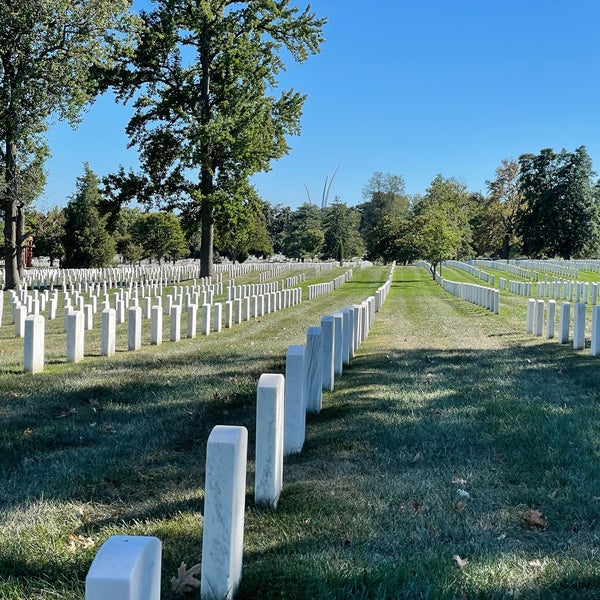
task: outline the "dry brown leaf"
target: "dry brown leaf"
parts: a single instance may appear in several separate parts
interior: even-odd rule
[[[455,505],[455,508],[456,512],[463,512],[465,507],[465,504],[463,500],[459,500]]]
[[[547,527],[547,520],[542,517],[542,514],[540,510],[527,509],[523,520],[523,524],[525,528],[529,529],[533,529],[538,528],[542,529]]]
[[[459,569],[463,569],[468,563],[469,562],[467,558],[462,558],[457,554],[458,555],[453,555],[452,559],[455,563],[456,567]]]
[[[201,564],[197,564],[187,569],[187,566],[183,561],[177,571],[177,577],[172,577],[171,582],[171,588],[174,593],[186,593],[194,590],[200,588],[200,581],[193,576],[201,573]]]
[[[87,549],[93,547],[95,543],[94,539],[90,537],[85,537],[78,535],[68,535],[69,543],[69,550],[75,551],[82,548]]]
[[[26,428],[23,433],[24,436],[30,436],[33,432],[33,430],[29,428]]]

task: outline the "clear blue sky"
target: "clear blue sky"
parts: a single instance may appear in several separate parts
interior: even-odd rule
[[[485,181],[492,178],[502,160],[547,147],[571,150],[585,144],[596,169],[600,170],[600,2],[593,0],[384,0],[369,4],[352,0],[312,0],[313,10],[328,18],[322,52],[300,65],[291,63],[280,79],[282,87],[292,87],[308,95],[302,121],[302,135],[290,138],[290,155],[273,163],[271,172],[257,175],[253,180],[261,196],[268,202],[296,207],[307,199],[305,183],[315,203],[320,204],[324,181],[340,165],[330,194],[353,206],[361,201],[361,191],[375,170],[403,176],[408,193],[422,193],[437,174],[460,179],[473,191],[486,191]],[[82,174],[85,160],[99,176],[136,163],[136,150],[128,150],[124,127],[131,112],[108,96],[98,99],[75,132],[60,123],[51,128],[49,138],[53,158],[46,163],[49,174],[45,196],[37,205],[44,209],[63,204],[75,189],[75,179]]]

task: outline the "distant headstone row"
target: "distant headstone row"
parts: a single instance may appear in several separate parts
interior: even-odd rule
[[[543,299],[530,298],[527,303],[526,322],[525,326],[526,332],[538,337],[545,335],[548,340],[554,338],[555,330],[556,300],[550,300],[546,303]],[[572,345],[574,350],[584,350],[586,346],[586,304],[582,302],[574,303],[572,338]],[[560,305],[558,331],[558,343],[563,344],[569,343],[570,337],[571,302],[564,302]],[[600,356],[600,306],[592,306],[591,338],[590,351],[592,356]]]
[[[308,299],[313,299],[323,294],[331,293],[332,292],[351,279],[353,272],[351,269],[329,282],[313,284],[307,287]]]
[[[491,311],[495,314],[499,314],[499,291],[493,288],[464,282],[457,282],[446,279],[441,276],[436,271],[435,278],[436,283],[441,286],[447,292],[459,298]],[[424,261],[418,261],[416,264],[430,271],[430,264]]]
[[[481,280],[491,284],[493,286],[495,283],[495,275],[479,269],[468,263],[452,260],[443,261],[443,266],[447,266],[453,268],[459,269],[469,273],[471,275],[480,279]]]
[[[389,279],[370,297],[360,304],[343,308],[332,315],[322,317],[320,326],[307,329],[306,345],[290,346],[286,352],[286,374],[263,374],[258,381],[257,391],[254,503],[276,507],[282,490],[283,481],[284,455],[301,452],[304,443],[306,412],[320,412],[323,390],[334,390],[334,376],[342,374],[343,365],[347,365],[373,324],[376,313],[384,303],[391,286],[392,270]],[[242,574],[248,433],[245,427],[216,425],[212,430],[207,443],[203,538],[202,545],[201,599],[228,600],[233,598],[241,582]],[[160,600],[160,592],[162,544],[155,537],[113,536],[106,541],[97,553],[86,578],[86,600],[140,600]]]

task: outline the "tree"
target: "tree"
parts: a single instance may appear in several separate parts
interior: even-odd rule
[[[563,149],[559,154],[550,149],[543,149],[539,155],[527,154],[519,156],[520,178],[520,188],[528,205],[519,214],[519,230],[523,237],[523,251],[529,255],[537,257],[546,256],[550,257],[559,256],[566,260],[583,249],[588,241],[595,238],[598,218],[598,209],[594,190],[592,164],[585,147],[581,146],[571,153]]]
[[[365,242],[367,257],[371,260],[376,260],[382,257],[381,250],[379,243],[380,239],[377,231],[386,215],[400,215],[407,218],[409,211],[409,200],[404,188],[404,182],[401,176],[376,172],[370,179],[367,185],[363,190],[364,203],[359,206],[361,213],[360,231]]]
[[[134,104],[135,114],[126,128],[133,144],[139,149],[142,175],[120,173],[106,181],[120,201],[135,193],[142,202],[159,202],[167,209],[178,208],[188,222],[201,223],[201,276],[210,276],[212,269],[214,225],[217,213],[234,212],[240,207],[234,191],[256,172],[268,170],[271,160],[279,158],[290,150],[285,136],[299,134],[303,96],[292,90],[277,93],[277,76],[285,67],[280,51],[284,49],[298,62],[319,51],[324,20],[316,17],[309,7],[301,11],[286,0],[204,0],[197,2],[182,0],[156,0],[153,12],[141,12],[142,21],[137,48],[117,72],[109,73],[105,82],[115,87],[120,98],[127,102],[137,92],[142,91]]]
[[[444,260],[459,257],[462,248],[466,246],[470,237],[468,204],[469,196],[464,185],[452,178],[445,179],[439,174],[431,184],[422,200],[416,208],[416,216],[417,246],[420,256],[430,263],[433,279],[438,265]]]
[[[290,258],[295,258],[301,260],[314,257],[319,253],[324,242],[324,236],[322,228],[322,215],[321,211],[316,205],[305,203],[292,213],[289,222],[286,228],[284,239],[283,248],[284,253]]]
[[[63,242],[65,235],[65,210],[55,207],[45,214],[41,213],[34,228],[33,233],[35,240],[35,253],[39,256],[47,256],[50,260],[50,265],[53,266],[55,260],[62,261],[64,257],[65,251]]]
[[[157,212],[141,214],[132,225],[132,239],[143,248],[143,258],[156,258],[160,263],[165,256],[175,260],[188,254],[188,248],[186,240],[177,217],[171,213]]]
[[[99,180],[86,162],[84,166],[84,175],[77,180],[77,190],[65,209],[65,233],[63,239],[65,254],[63,266],[67,268],[91,268],[108,266],[112,263],[115,253],[115,245],[106,228],[106,218],[100,216],[98,206],[102,200],[99,190]]]
[[[525,208],[525,198],[520,185],[519,172],[519,163],[512,159],[505,159],[496,170],[496,179],[486,182],[488,187],[490,200],[491,216],[499,219],[502,229],[502,241],[500,255],[501,259],[508,260],[512,246],[516,243],[517,220],[519,215]]]
[[[233,214],[229,219],[218,219],[215,234],[215,247],[220,254],[234,261],[243,262],[252,254],[259,256],[270,256],[274,251],[269,239],[264,210],[264,203],[258,196],[253,188],[249,187],[246,191],[246,198],[240,209]]]
[[[362,257],[364,250],[364,244],[358,228],[360,221],[360,214],[356,208],[351,208],[337,198],[331,205],[323,210],[324,242],[322,253],[325,258],[336,258],[340,262],[355,256]]]
[[[292,212],[291,207],[280,205],[271,206],[267,201],[263,205],[263,210],[270,243],[275,254],[281,254],[283,251],[285,231],[289,224]]]
[[[4,221],[6,287],[11,289],[20,286],[21,267],[19,263],[24,235],[24,216],[26,201],[21,187],[22,175],[26,166],[43,159],[48,151],[43,136],[47,128],[49,118],[55,116],[75,124],[80,110],[95,94],[97,89],[90,77],[90,69],[97,65],[108,63],[110,50],[113,46],[115,32],[124,30],[128,0],[4,0],[0,4],[0,164],[4,172],[5,187],[2,191],[1,205]]]
[[[379,240],[379,256],[385,262],[390,262],[395,261],[399,263],[406,264],[415,260],[418,256],[417,243],[414,218],[396,214],[391,214],[383,217],[381,224],[377,227],[376,234]]]

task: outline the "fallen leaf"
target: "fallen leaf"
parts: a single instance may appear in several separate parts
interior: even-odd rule
[[[455,508],[456,512],[460,512],[459,513],[464,511],[465,505],[464,501],[460,500],[455,504]]]
[[[467,558],[462,558],[458,555],[453,555],[452,559],[455,563],[455,564],[458,569],[463,569],[468,563],[469,562]]]
[[[69,550],[75,551],[82,548],[85,549],[92,548],[95,544],[94,538],[89,537],[85,537],[78,535],[68,535],[69,543]]]
[[[467,481],[465,479],[457,477],[455,477],[452,479],[452,483],[459,486],[463,486],[466,485]]]
[[[422,457],[422,455],[420,451],[418,451],[413,457],[411,460],[411,464],[412,462],[413,464],[419,461]]]
[[[458,490],[457,488],[457,496],[464,499],[468,499],[471,497],[470,496],[469,492],[463,489],[459,488]]]
[[[538,528],[542,529],[547,527],[547,520],[542,517],[542,513],[538,510],[528,509],[525,513],[523,524],[526,529],[533,529]]]
[[[434,526],[430,523],[428,525],[428,531],[430,535],[434,535],[436,534],[436,530]]]
[[[30,436],[33,432],[33,430],[29,428],[26,428],[23,433],[24,436]]]
[[[184,593],[192,591],[200,587],[200,581],[193,576],[201,573],[201,564],[197,564],[187,569],[187,566],[183,561],[177,571],[177,577],[171,577],[171,588],[174,593]]]

